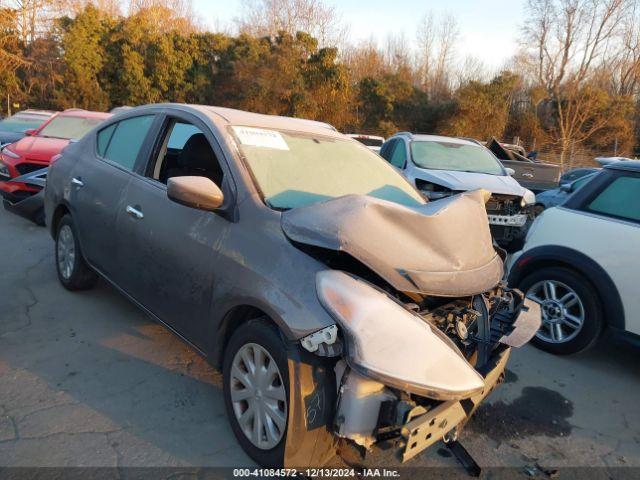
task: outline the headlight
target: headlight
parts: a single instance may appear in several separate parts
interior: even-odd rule
[[[365,282],[338,271],[324,271],[317,274],[316,286],[320,301],[342,328],[345,337],[347,361],[352,368],[391,387],[439,400],[468,398],[484,389],[484,380],[465,359],[454,344],[440,331],[406,309],[386,294]]]
[[[523,207],[535,204],[536,200],[536,196],[535,195],[531,190],[525,189],[525,192],[520,203],[521,207]]]
[[[20,157],[21,156],[11,150],[7,147],[4,147],[1,151],[2,153],[8,157],[15,159],[19,159]]]

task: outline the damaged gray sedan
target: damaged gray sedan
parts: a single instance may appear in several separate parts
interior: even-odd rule
[[[511,346],[521,346],[534,335],[540,323],[539,308],[502,284],[503,264],[492,243],[485,209],[486,193],[479,190],[429,203],[393,168],[367,148],[323,123],[202,106],[152,105],[133,109],[109,120],[70,147],[49,170],[45,193],[46,220],[54,239],[58,280],[69,290],[89,289],[100,275],[146,312],[185,340],[223,372],[224,396],[231,426],[242,448],[258,463],[267,466],[308,467],[325,465],[338,451],[353,462],[353,451],[361,457],[381,442],[394,444],[404,461],[441,439],[453,443],[478,405],[503,378]]]

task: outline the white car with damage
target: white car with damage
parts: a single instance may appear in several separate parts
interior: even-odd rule
[[[396,168],[430,200],[440,199],[462,192],[483,189],[491,192],[491,197],[486,205],[491,231],[498,244],[508,250],[515,250],[520,244],[526,233],[535,199],[535,194],[522,186],[511,176],[512,170],[504,168],[500,162],[487,148],[472,140],[444,136],[413,134],[406,132],[401,132],[389,138],[382,147],[380,154]]]

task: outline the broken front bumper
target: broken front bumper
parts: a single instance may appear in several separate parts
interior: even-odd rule
[[[473,414],[479,405],[504,378],[504,372],[510,353],[509,347],[495,357],[495,365],[485,376],[485,386],[482,391],[468,399],[462,400],[455,400],[444,402],[426,413],[409,415],[407,423],[402,427],[401,432],[405,444],[401,451],[401,457],[403,462],[410,459],[436,442],[444,438],[455,440],[460,430]]]

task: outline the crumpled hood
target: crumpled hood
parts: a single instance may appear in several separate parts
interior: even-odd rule
[[[484,189],[492,193],[497,194],[513,195],[522,197],[525,193],[525,188],[520,185],[515,179],[510,176],[500,176],[481,173],[475,173],[455,171],[416,169],[415,176],[420,179],[437,184],[455,191],[468,191],[478,189]]]
[[[409,207],[363,195],[351,195],[283,212],[282,227],[285,234],[292,241],[333,250],[346,252],[366,265],[400,291],[447,297],[467,296],[487,291],[494,287],[503,276],[503,263],[494,248],[484,205],[486,191],[476,190],[414,207]]]

